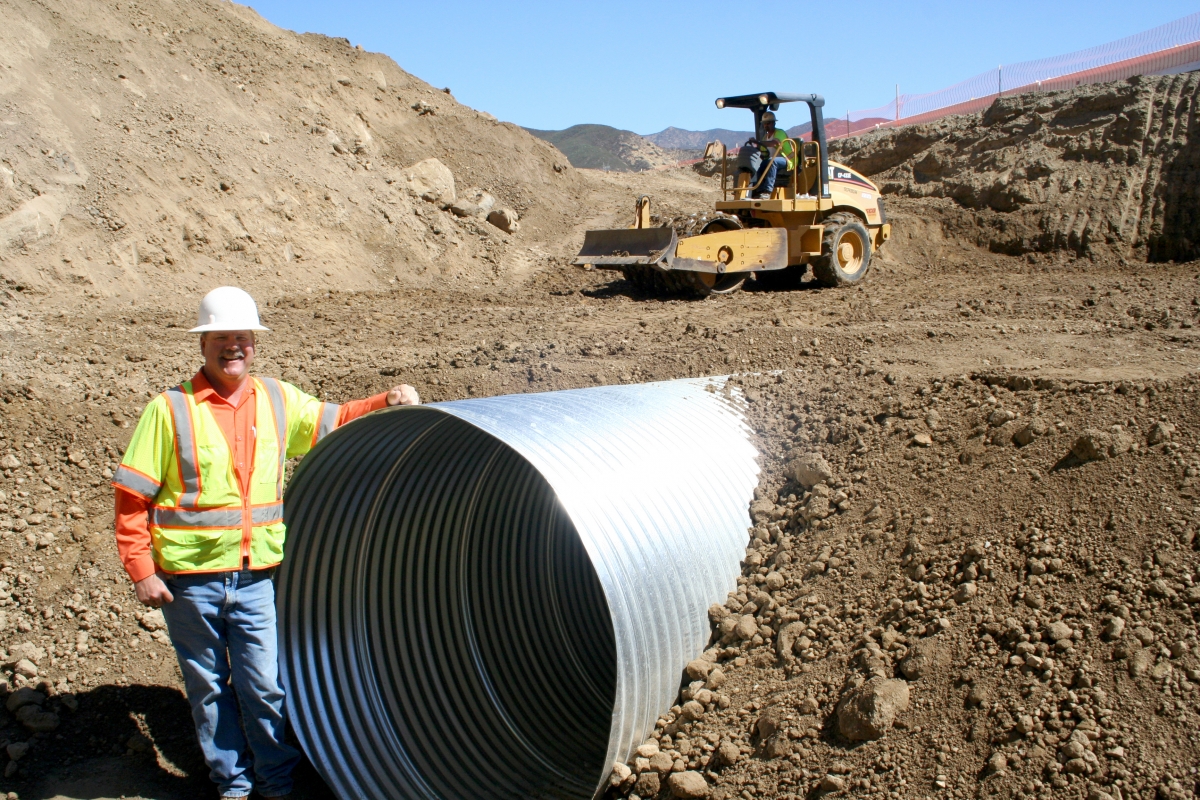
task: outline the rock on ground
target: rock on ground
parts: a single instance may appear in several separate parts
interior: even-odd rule
[[[901,671],[908,680],[916,680],[933,675],[938,675],[949,666],[950,656],[945,644],[935,637],[920,640],[913,645],[899,665]]]
[[[807,453],[791,461],[788,468],[791,475],[798,484],[806,488],[810,488],[818,484],[825,483],[833,478],[833,471],[829,464],[819,453]]]
[[[866,741],[880,738],[891,728],[899,714],[907,709],[909,704],[909,688],[905,681],[875,677],[849,691],[837,707],[838,732],[849,741]]]
[[[699,772],[691,771],[684,771],[677,773],[673,773],[667,781],[671,796],[677,798],[707,798],[710,793],[710,788],[707,782]]]
[[[510,208],[502,207],[491,211],[487,216],[487,220],[490,224],[507,233],[515,233],[519,228],[518,216],[516,212]]]
[[[496,201],[492,195],[478,187],[471,187],[458,193],[455,202],[450,205],[449,210],[459,217],[486,217],[491,211],[495,205]]]
[[[452,205],[456,201],[455,180],[452,171],[436,158],[429,158],[412,165],[405,170],[405,177],[408,183],[408,190],[425,201],[444,207]]]

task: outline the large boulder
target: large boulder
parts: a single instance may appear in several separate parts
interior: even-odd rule
[[[409,191],[424,200],[444,208],[456,202],[455,180],[452,171],[435,157],[417,163],[407,168],[405,174]]]
[[[1147,438],[1148,444],[1152,446],[1171,440],[1176,430],[1176,426],[1166,421],[1158,421],[1151,427]]]
[[[518,216],[516,212],[510,208],[502,207],[491,211],[487,217],[487,222],[501,230],[507,233],[515,233],[519,228]]]
[[[907,709],[909,704],[909,688],[905,681],[875,677],[848,692],[841,700],[836,710],[839,731],[845,738],[853,742],[873,740],[882,737],[892,726],[898,714]]]
[[[479,187],[471,187],[459,193],[455,202],[451,204],[449,210],[459,217],[483,217],[489,214],[494,208],[496,201],[494,197]]]

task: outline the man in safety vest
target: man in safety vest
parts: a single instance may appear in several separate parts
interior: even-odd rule
[[[112,483],[116,488],[116,536],[121,559],[143,604],[162,608],[185,682],[202,751],[223,798],[246,797],[253,789],[266,798],[288,797],[292,789],[291,773],[300,755],[284,741],[284,696],[279,678],[273,576],[284,549],[283,496],[285,461],[306,453],[334,428],[384,406],[417,404],[420,400],[412,386],[402,385],[368,399],[338,405],[323,402],[280,380],[250,376],[258,331],[263,331],[255,301],[241,289],[222,286],[203,297],[196,329],[205,363],[192,379],[157,396],[144,410]]]
[[[758,167],[751,186],[759,185],[755,198],[769,198],[775,186],[777,175],[781,172],[794,170],[796,163],[795,149],[786,132],[776,129],[776,118],[773,112],[767,111],[762,115],[763,141],[759,142],[762,159]]]

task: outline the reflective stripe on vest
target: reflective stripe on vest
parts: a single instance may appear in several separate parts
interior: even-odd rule
[[[283,482],[287,449],[287,428],[286,407],[281,386],[274,378],[266,378],[261,380],[267,390],[276,424],[276,435],[279,452],[277,489],[276,496],[280,501],[283,497]]]
[[[159,491],[161,485],[139,472],[125,465],[120,465],[113,478],[113,482],[134,493],[148,500],[153,500]]]
[[[240,527],[242,523],[242,512],[240,508],[215,509],[187,509],[155,506],[151,511],[151,518],[153,526],[163,528],[196,528],[231,529]],[[253,525],[258,526],[280,522],[283,517],[283,503],[277,503],[269,505],[251,508],[251,521]]]
[[[340,406],[332,403],[323,403],[323,408],[319,424],[316,435],[316,441],[319,441],[331,432],[336,427]]]
[[[183,387],[179,386],[167,391],[174,420],[176,447],[180,474],[184,487],[184,494],[180,497],[179,508],[156,508],[155,512],[162,511],[179,512],[173,525],[159,524],[155,516],[155,524],[161,527],[239,527],[241,523],[241,509],[188,510],[196,506],[200,492],[198,453],[192,419]],[[274,378],[261,379],[267,391],[276,425],[276,432],[279,455],[276,500],[283,501],[283,480],[287,447],[287,432],[286,409],[281,386]],[[231,514],[232,524],[212,522],[185,522],[197,514],[213,514],[208,519],[216,519],[218,514]],[[252,525],[265,524],[283,519],[281,502],[276,513],[260,523],[260,509],[277,507],[261,507],[252,510]]]
[[[201,489],[200,477],[198,470],[198,452],[196,448],[196,439],[185,392],[180,385],[165,392],[170,405],[175,431],[175,449],[178,461],[180,478],[183,484],[184,492],[179,501],[180,506],[193,506],[197,503]]]

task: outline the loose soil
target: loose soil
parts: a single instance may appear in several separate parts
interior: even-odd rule
[[[1054,189],[1003,209],[933,185],[911,169],[934,152],[962,187],[995,180],[983,151],[1018,153],[1111,135],[1146,92],[1173,99],[1154,113],[1178,145],[1174,165],[1190,150],[1191,78],[1168,78],[1010,101],[901,153],[903,131],[861,144],[885,190],[894,233],[862,285],[844,291],[762,287],[701,301],[644,295],[615,273],[567,266],[586,229],[628,224],[637,195],[651,193],[658,218],[679,228],[699,224],[717,194],[714,181],[688,170],[614,175],[573,169],[546,143],[458,104],[381,57],[323,37],[283,33],[230,3],[5,4],[0,57],[2,223],[0,337],[0,620],[5,692],[40,686],[42,712],[0,711],[0,744],[12,758],[0,788],[23,797],[211,797],[172,653],[155,615],[141,614],[115,553],[109,480],[144,403],[198,368],[193,309],[206,289],[235,281],[257,293],[266,325],[257,368],[336,402],[411,382],[427,401],[734,372],[748,397],[764,467],[739,592],[713,611],[714,639],[700,687],[682,675],[680,705],[663,719],[655,740],[614,795],[667,793],[672,771],[701,773],[711,797],[888,796],[1191,797],[1197,790],[1197,526],[1200,263],[1148,263],[1191,252],[1161,248],[1137,225],[1075,239],[1049,222],[1091,207],[1058,194],[1085,164],[1095,179],[1129,162],[1137,137],[1118,155],[1044,158]],[[432,156],[521,215],[514,234],[407,192],[406,169]],[[1108,125],[1038,134],[1017,124],[1111,95]],[[813,453],[825,458],[831,474],[815,489],[796,483],[793,463]],[[875,696],[878,712],[866,722],[838,704],[847,694]],[[329,797],[309,765],[302,767],[300,797]],[[1195,204],[1168,193],[1160,228]]]

